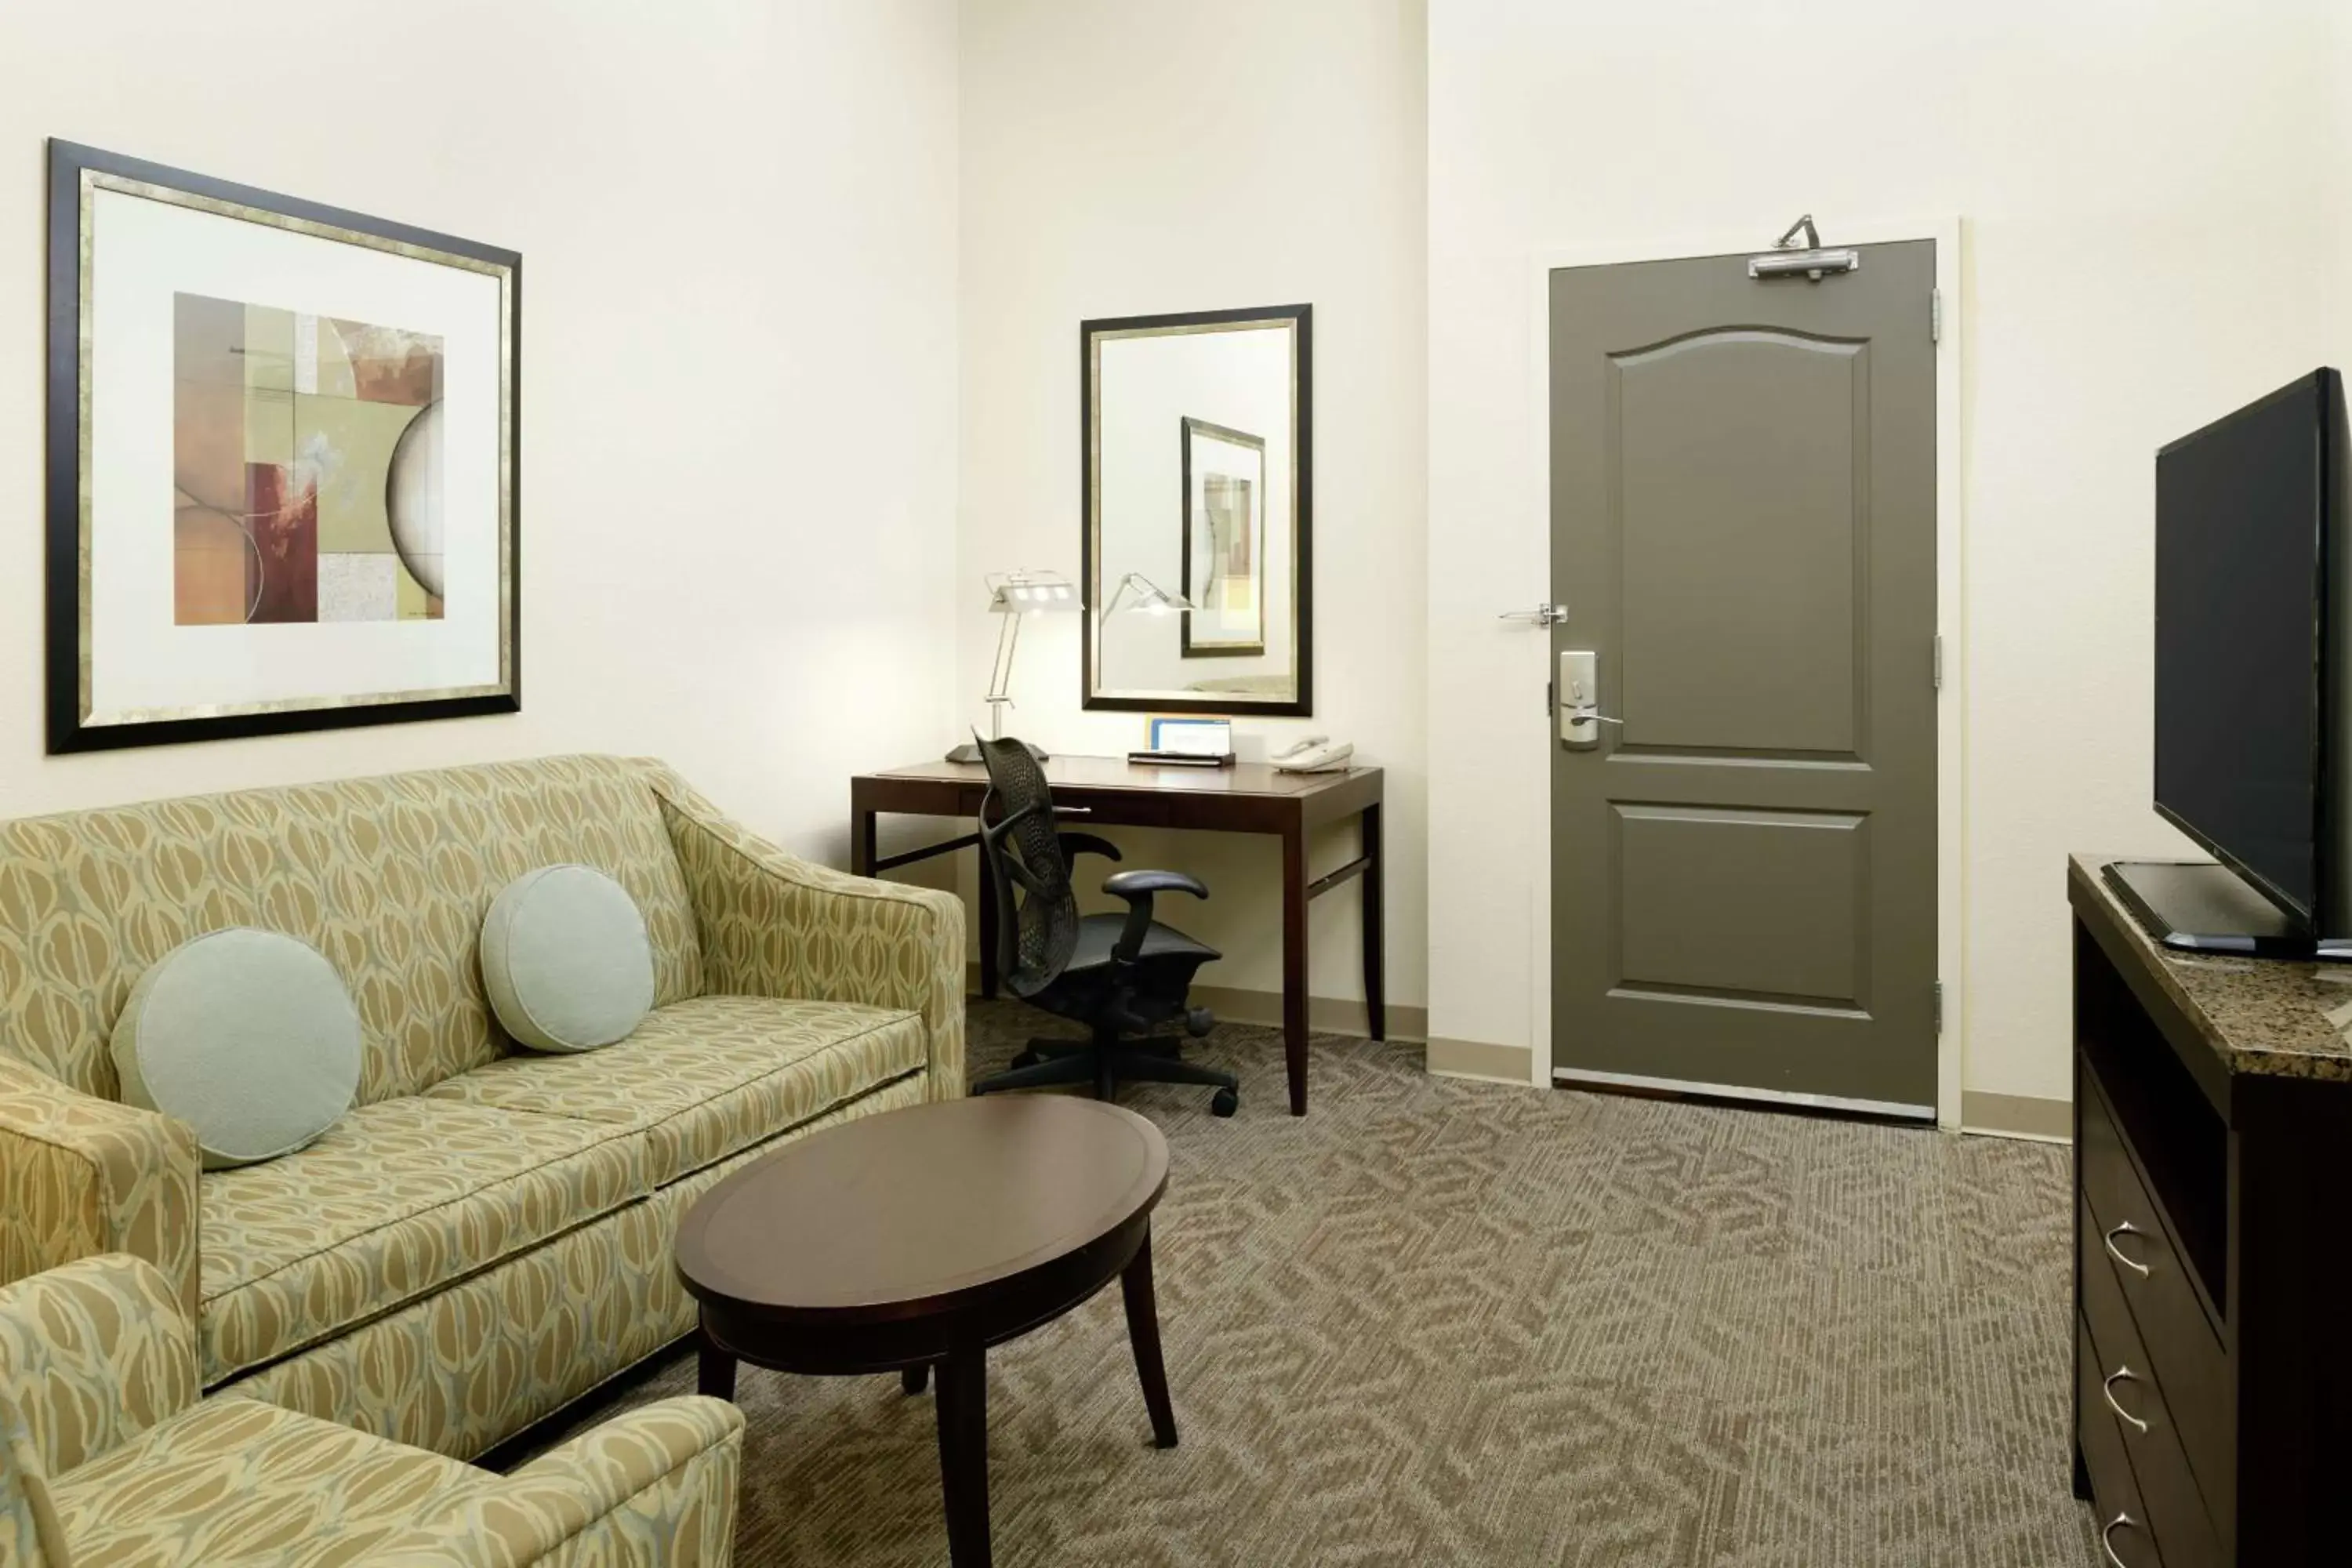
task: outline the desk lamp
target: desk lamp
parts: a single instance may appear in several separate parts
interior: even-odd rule
[[[1034,614],[1083,611],[1085,606],[1077,587],[1055,572],[1017,569],[985,576],[990,593],[988,610],[1003,617],[988,693],[992,739],[1003,738],[1003,713],[1011,703],[1009,687],[1023,620]],[[1164,615],[1194,607],[1186,599],[1159,587],[1140,573],[1129,572],[1120,581],[1105,613],[1137,612]],[[945,755],[950,763],[976,763],[981,760],[977,743],[964,742]],[[1033,743],[1024,742],[1041,763],[1047,753]]]

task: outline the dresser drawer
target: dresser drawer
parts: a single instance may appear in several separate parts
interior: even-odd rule
[[[2077,1320],[2077,1359],[2076,1435],[2092,1483],[2094,1519],[2105,1552],[2099,1562],[2110,1568],[2164,1568],[2120,1434],[2101,1401],[2097,1354],[2086,1324]]]
[[[2088,1216],[2078,1216],[2078,1267],[2084,1278],[2084,1295],[2087,1304],[2095,1276],[2120,1292],[2143,1353],[2177,1417],[2181,1440],[2222,1536],[2228,1537],[2235,1521],[2234,1404],[2228,1357],[2122,1142],[2097,1080],[2086,1066],[2083,1074],[2078,1171]]]
[[[2167,1563],[2177,1568],[2218,1568],[2224,1562],[2212,1509],[2187,1458],[2182,1424],[2168,1398],[2169,1390],[2148,1359],[2115,1274],[2094,1257],[2080,1257],[2083,1317],[2097,1360],[2086,1373],[2092,1384],[2079,1417],[2084,1424],[2108,1421],[2129,1460],[2147,1521]],[[2084,1248],[2096,1245],[2086,1208],[2079,1210]]]

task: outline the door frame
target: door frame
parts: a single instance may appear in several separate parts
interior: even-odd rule
[[[1926,240],[1935,245],[1935,284],[1941,317],[1936,349],[1936,629],[1942,641],[1942,682],[1937,692],[1937,972],[1943,987],[1942,1026],[1937,1041],[1937,1127],[1949,1132],[1959,1129],[1968,1022],[1964,926],[1964,724],[1967,665],[1963,584],[1962,389],[1962,219],[1954,217],[1833,223],[1827,245],[1853,247]],[[1550,593],[1550,275],[1554,269],[1763,253],[1755,237],[1776,226],[1769,222],[1738,236],[1544,247],[1529,252],[1531,342],[1529,402],[1532,416],[1530,494],[1538,500],[1530,518],[1546,567],[1545,595]],[[1556,743],[1553,720],[1546,718],[1535,746],[1509,753],[1522,756],[1534,779],[1536,866],[1532,878],[1531,1083],[1548,1089],[1552,1081],[1552,899],[1551,772]],[[1829,1108],[1867,1109],[1831,1097],[1692,1084],[1695,1092]],[[1551,637],[1544,635],[1534,653],[1548,682]]]

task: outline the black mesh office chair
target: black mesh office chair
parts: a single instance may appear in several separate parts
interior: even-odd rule
[[[973,1094],[1038,1086],[1092,1082],[1097,1099],[1113,1099],[1119,1080],[1214,1086],[1211,1108],[1217,1116],[1234,1115],[1239,1100],[1235,1076],[1180,1059],[1173,1038],[1130,1039],[1180,1017],[1195,1038],[1208,1033],[1215,1022],[1208,1009],[1187,1007],[1189,987],[1198,968],[1221,953],[1152,919],[1155,893],[1179,890],[1205,900],[1208,889],[1194,878],[1181,872],[1140,869],[1118,872],[1105,880],[1104,890],[1129,902],[1126,914],[1078,915],[1069,861],[1079,853],[1120,859],[1117,847],[1089,834],[1059,832],[1043,769],[1020,741],[1009,738],[979,742],[991,784],[980,815],[980,833],[998,911],[998,972],[1004,989],[1034,1006],[1088,1026],[1090,1041],[1033,1039],[1007,1070],[971,1085]]]

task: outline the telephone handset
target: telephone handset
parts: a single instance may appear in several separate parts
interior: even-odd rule
[[[1328,736],[1310,734],[1269,759],[1277,771],[1298,773],[1338,771],[1348,767],[1353,753],[1353,744],[1345,742],[1333,743]]]

